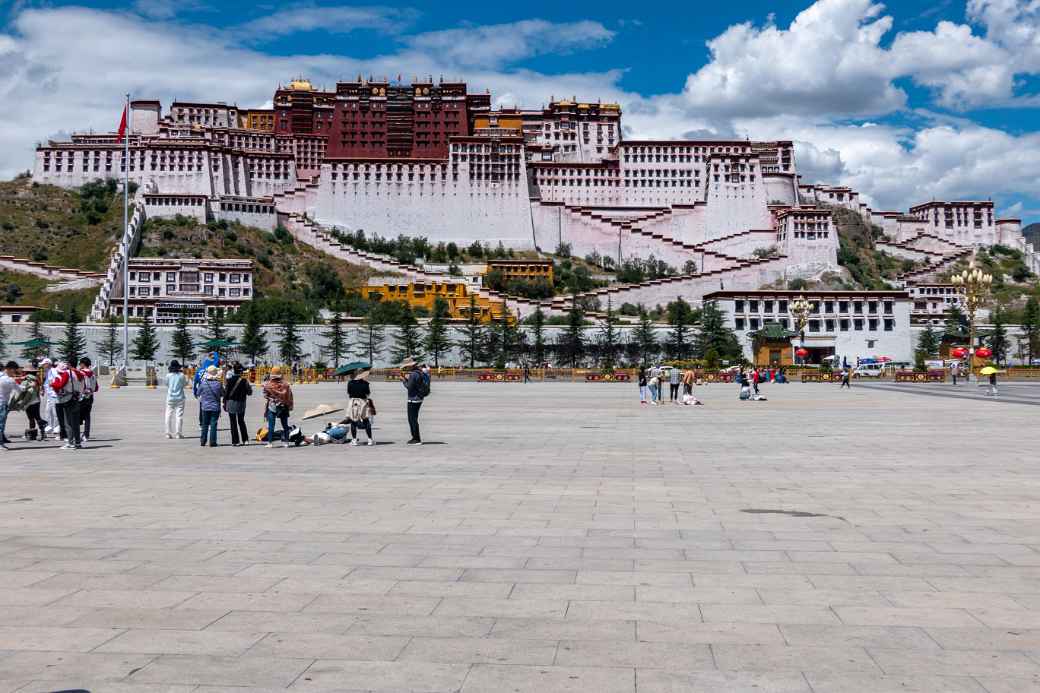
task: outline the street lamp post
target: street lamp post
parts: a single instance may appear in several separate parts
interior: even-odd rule
[[[804,362],[804,358],[798,355],[798,351],[804,351],[804,330],[812,307],[810,302],[803,296],[799,295],[792,303],[790,309],[791,313],[794,317],[797,330],[799,337],[799,348],[796,352],[796,362],[800,365]]]
[[[964,304],[969,317],[968,372],[965,378],[970,382],[976,350],[975,339],[975,318],[977,309],[982,305],[993,281],[992,275],[987,274],[975,266],[973,261],[969,267],[951,278],[952,283],[964,289]]]

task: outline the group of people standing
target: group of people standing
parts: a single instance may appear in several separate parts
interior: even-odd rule
[[[23,371],[16,361],[8,361],[0,378],[0,447],[11,443],[6,434],[10,412],[24,411],[29,422],[23,439],[45,441],[50,435],[64,443],[62,450],[82,449],[82,444],[90,441],[93,404],[99,386],[89,358],[83,356],[74,365],[61,360],[55,363],[49,358],[41,359],[34,370]]]
[[[674,367],[663,367],[659,365],[648,369],[644,368],[640,369],[638,381],[640,393],[640,400],[642,405],[650,404],[657,407],[663,399],[663,386],[666,382],[669,387],[669,402],[676,404],[702,404],[693,394],[693,388],[696,383],[696,374],[691,368],[681,369]],[[680,398],[680,387],[683,393]]]
[[[335,425],[330,423],[320,435],[304,436],[297,426],[290,426],[289,419],[295,405],[292,388],[280,367],[271,368],[261,387],[264,403],[265,428],[258,437],[270,449],[280,440],[282,447],[303,443],[341,442],[359,446],[359,430],[365,433],[368,445],[376,445],[371,428],[376,409],[368,379],[370,371],[366,369],[353,372],[347,385],[347,416]],[[214,355],[196,375],[191,390],[199,405],[200,446],[218,447],[217,430],[222,411],[229,415],[232,446],[249,445],[250,438],[245,419],[248,401],[253,394],[253,386],[244,366],[236,361],[224,368]],[[422,445],[419,423],[419,412],[423,402],[430,393],[430,372],[428,367],[409,358],[401,367],[401,380],[407,392],[407,415],[411,436],[408,445]],[[187,396],[188,380],[179,361],[171,361],[166,379],[165,435],[169,439],[183,439],[183,417]],[[280,423],[281,432],[275,432]]]

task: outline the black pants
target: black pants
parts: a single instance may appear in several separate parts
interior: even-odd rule
[[[351,439],[357,439],[357,431],[359,427],[366,433],[369,439],[372,439],[372,431],[370,419],[365,418],[359,422],[352,420],[350,424],[351,432]],[[417,427],[413,428],[413,433],[418,430]]]
[[[411,434],[411,441],[421,441],[420,430],[418,420],[419,412],[423,402],[407,402],[407,416]]]
[[[679,383],[671,384],[670,382],[670,400],[675,402],[678,398],[679,388]]]
[[[683,386],[683,393],[686,395],[692,395],[692,385],[688,383],[684,383]]]
[[[237,413],[229,412],[231,437],[233,446],[246,443],[249,439],[245,421],[245,412]]]
[[[68,403],[57,402],[55,405],[55,411],[57,415],[59,428],[59,438],[66,441],[68,438],[66,423],[66,413],[65,413]]]
[[[82,436],[86,438],[90,438],[91,428],[91,418],[93,402],[93,397],[83,399],[79,403],[79,419],[82,429]]]
[[[852,389],[851,388],[850,381],[847,379],[843,379],[840,387]]]
[[[66,403],[59,405],[61,414],[64,419],[64,428],[67,434],[67,442],[77,447],[81,446],[80,429],[80,421],[81,401],[71,401]]]
[[[40,409],[41,405],[38,401],[36,404],[30,405],[26,408],[26,412],[28,419],[29,428],[33,430],[39,430],[42,435],[48,424],[40,417]]]

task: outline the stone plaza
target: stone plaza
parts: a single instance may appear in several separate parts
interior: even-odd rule
[[[94,436],[84,451],[59,451],[57,442],[15,443],[0,460],[0,693],[80,689],[114,693],[260,690],[662,693],[730,691],[830,693],[857,691],[1016,693],[1040,690],[1040,470],[1037,463],[1040,386],[1008,383],[995,402],[974,386],[774,384],[763,388],[768,402],[740,402],[735,384],[698,387],[704,407],[640,406],[635,384],[436,382],[421,415],[425,446],[408,448],[402,387],[376,380],[376,447],[232,448],[223,419],[220,449],[200,449],[196,438],[168,441],[162,435],[163,392],[139,387],[100,391],[95,407]],[[341,385],[305,385],[296,387],[297,413],[321,402],[343,404]],[[254,396],[247,420],[259,427],[262,402]],[[194,403],[189,401],[185,434],[196,434]],[[25,417],[12,412],[7,430],[19,434]]]

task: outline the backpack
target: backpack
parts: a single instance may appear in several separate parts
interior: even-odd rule
[[[59,399],[67,397],[66,403],[78,402],[83,398],[84,388],[83,380],[75,370],[69,369],[68,374],[68,378],[58,393]]]
[[[420,372],[420,380],[418,390],[420,396],[424,399],[430,396],[431,392],[431,379],[428,374]]]

